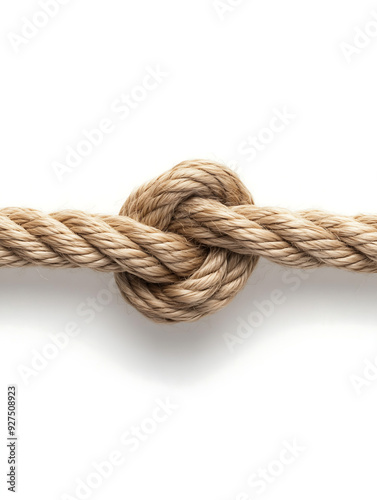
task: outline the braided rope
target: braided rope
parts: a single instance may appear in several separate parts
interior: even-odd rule
[[[48,215],[32,209],[8,208],[0,210],[0,267],[19,267],[31,265],[65,268],[86,267],[99,271],[115,273],[116,281],[124,298],[149,318],[159,322],[193,321],[219,309],[230,301],[245,284],[260,255],[280,265],[301,268],[312,268],[324,265],[360,272],[377,272],[377,216],[363,215],[352,217],[330,214],[316,210],[293,213],[282,208],[256,207],[249,192],[234,173],[221,165],[199,160],[180,164],[156,179],[145,184],[133,193],[123,206],[119,216],[94,215],[72,210],[59,212]]]

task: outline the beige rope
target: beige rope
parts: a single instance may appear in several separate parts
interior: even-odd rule
[[[180,164],[156,179],[145,184],[133,193],[123,206],[119,216],[92,215],[77,211],[63,211],[47,215],[32,209],[8,208],[0,210],[0,266],[13,267],[36,265],[55,267],[88,267],[98,271],[113,272],[123,297],[145,315],[158,322],[194,321],[219,309],[230,301],[245,284],[260,255],[283,266],[310,268],[326,265],[361,272],[377,272],[377,216],[358,215],[354,217],[338,216],[315,210],[292,213],[286,209],[254,206],[251,195],[235,174],[226,167],[206,161],[198,160]]]

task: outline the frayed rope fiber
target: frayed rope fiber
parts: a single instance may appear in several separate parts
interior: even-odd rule
[[[97,271],[114,272],[117,284],[124,298],[147,317],[158,322],[194,321],[223,307],[242,289],[261,255],[280,265],[306,269],[326,265],[359,272],[377,272],[377,216],[363,215],[352,217],[328,214],[317,210],[293,212],[280,208],[256,207],[250,194],[235,173],[222,165],[202,160],[184,162],[133,192],[121,209],[119,216],[94,215],[72,210],[59,212],[48,215],[32,209],[8,208],[0,210],[0,266],[15,267],[34,265],[63,268],[87,267]]]

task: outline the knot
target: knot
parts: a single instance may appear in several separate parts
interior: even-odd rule
[[[214,200],[228,207],[254,204],[251,195],[234,172],[223,166],[200,160],[183,162],[157,178],[145,184],[131,194],[120,211],[120,215],[129,217],[140,223],[140,228],[144,227],[147,232],[151,227],[175,237],[166,241],[155,240],[154,255],[175,275],[173,280],[170,275],[166,282],[146,279],[129,272],[115,273],[116,282],[124,298],[146,316],[158,322],[194,321],[223,307],[242,289],[256,264],[259,257],[252,255],[245,255],[233,252],[229,249],[204,244],[195,239],[184,236],[185,225],[190,226],[190,204],[195,204],[201,199]],[[147,241],[150,246],[150,233]]]
[[[225,306],[245,284],[259,257],[264,257],[277,264],[304,269],[329,266],[352,271],[377,273],[377,215],[341,216],[315,210],[295,212],[276,207],[256,207],[248,191],[232,171],[220,165],[198,160],[180,164],[151,182],[145,184],[129,197],[118,216],[90,214],[75,210],[68,210],[47,214],[32,209],[12,207],[0,209],[0,267],[18,267],[37,265],[58,268],[84,267],[103,272],[114,272],[123,297],[145,315],[158,322],[194,321]]]

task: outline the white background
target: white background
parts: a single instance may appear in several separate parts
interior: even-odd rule
[[[76,498],[115,499],[247,500],[261,496],[267,499],[376,498],[377,382],[372,367],[364,373],[367,364],[376,362],[376,277],[325,269],[299,276],[262,260],[242,293],[225,309],[194,324],[155,325],[125,304],[117,293],[87,322],[77,312],[92,297],[101,298],[112,277],[87,270],[0,269],[0,498],[12,498],[6,487],[6,401],[8,384],[18,384],[18,498],[45,500]],[[298,1],[223,0],[223,11],[210,0],[172,1],[75,0],[59,6],[57,14],[21,44],[13,42],[26,26],[42,9],[35,0],[1,2],[0,157],[0,206],[25,206],[47,211],[69,208],[115,214],[132,189],[181,161],[192,158],[218,158],[236,168],[259,205],[275,205],[294,209],[319,208],[339,213],[377,212],[376,189],[377,40],[359,35],[377,11],[377,4],[362,0]],[[53,162],[64,162],[67,147],[76,147],[84,131],[97,128],[102,119],[112,120],[113,130],[79,165],[58,179]],[[149,68],[158,68],[167,76],[123,118],[112,107],[122,94],[129,95],[141,84]],[[251,161],[241,146],[268,126],[277,109],[293,117]],[[78,324],[81,332],[51,359],[35,362],[70,321]],[[252,330],[252,314],[279,289],[284,299]],[[107,477],[93,476],[95,465],[108,460],[114,449],[124,458]],[[169,399],[176,409],[160,424],[150,420],[159,401]],[[223,336],[238,335],[242,324],[249,325],[248,335],[231,351]],[[121,438],[137,426],[149,430],[132,447]],[[281,463],[281,453],[289,442],[300,449],[291,464]],[[83,493],[77,485],[97,480],[102,484]],[[270,482],[251,483],[266,468]],[[21,373],[37,364],[39,368],[27,377]],[[356,376],[365,382],[356,390]],[[376,33],[376,26],[368,24],[369,33]]]

